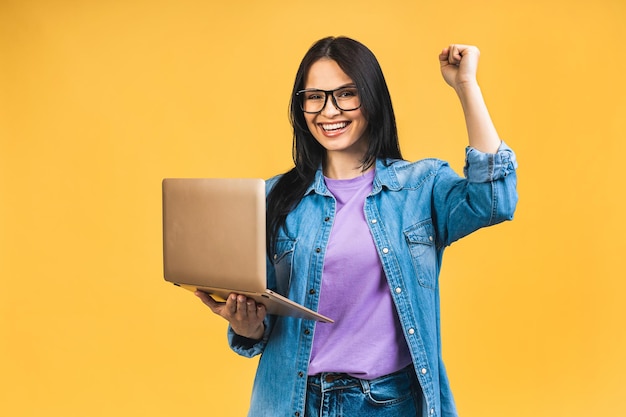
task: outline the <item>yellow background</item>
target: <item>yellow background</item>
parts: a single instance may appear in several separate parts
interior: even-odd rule
[[[442,157],[460,171],[466,139],[460,105],[439,74],[437,55],[450,42],[478,44],[482,51],[479,79],[500,135],[518,152],[520,204],[514,222],[476,233],[448,249],[442,274],[444,352],[461,416],[626,416],[626,338],[624,333],[626,310],[624,167],[626,106],[626,4],[623,0],[433,1],[362,0],[357,1],[67,0],[1,0],[0,5],[0,414],[8,416],[244,416],[256,363],[228,351],[224,324],[190,294],[163,282],[161,266],[161,178],[170,177],[249,176],[267,177],[290,168],[291,135],[287,117],[288,98],[298,62],[313,41],[327,35],[347,35],[365,42],[379,58],[392,93],[405,157],[412,160],[428,156]]]

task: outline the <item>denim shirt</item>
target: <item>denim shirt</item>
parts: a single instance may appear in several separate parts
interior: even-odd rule
[[[444,247],[480,228],[512,219],[517,202],[515,153],[503,142],[496,154],[487,154],[470,147],[466,149],[465,179],[455,173],[446,162],[433,158],[411,163],[401,160],[377,160],[372,192],[365,200],[364,211],[399,317],[423,394],[422,416],[458,416],[442,358],[440,323],[439,275]],[[261,354],[254,383],[249,413],[250,417],[303,417],[304,413],[308,366],[316,322],[307,320],[268,315],[265,322],[266,330],[262,340],[252,340],[236,335],[229,327],[228,338],[231,348],[240,355],[251,357]],[[335,215],[335,200],[326,187],[320,168],[313,182],[296,208],[287,216],[285,228],[280,230],[274,252],[269,254],[267,262],[268,287],[313,310],[317,310],[325,253]],[[279,178],[275,177],[266,182],[268,192]],[[331,317],[337,321],[342,317]]]

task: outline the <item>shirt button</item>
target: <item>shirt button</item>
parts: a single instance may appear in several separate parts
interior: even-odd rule
[[[409,334],[412,335],[416,332],[415,331],[413,328],[410,328],[408,331]]]
[[[325,217],[324,220],[326,222],[328,222],[330,219],[330,217]]]
[[[433,236],[429,236],[429,241],[433,242],[431,241],[433,241]]]
[[[316,248],[315,251],[316,253],[320,253],[321,252],[321,248]]]
[[[316,290],[314,289],[310,289],[309,292],[309,294],[314,295],[316,292]]]
[[[396,293],[399,294],[403,291],[402,290],[400,287],[397,287],[395,290]]]
[[[425,375],[427,373],[427,369],[426,368],[422,368],[421,371],[421,373]]]
[[[277,253],[276,255],[275,253],[273,257],[274,259],[275,261],[278,257]]]
[[[385,254],[389,253],[389,249],[385,247],[385,248],[382,249],[382,252]]]
[[[377,220],[376,219],[372,219],[371,222],[372,224],[376,224],[377,222]]]
[[[302,378],[304,375],[305,374],[301,371],[299,372],[298,373],[298,377]]]
[[[309,329],[305,329],[304,332],[305,335],[309,335],[310,334],[310,330]]]
[[[431,415],[435,413],[435,411],[433,407],[432,409],[431,407],[430,412]]]

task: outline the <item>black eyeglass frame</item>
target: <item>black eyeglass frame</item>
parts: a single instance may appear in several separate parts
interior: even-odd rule
[[[359,106],[355,108],[349,109],[344,109],[340,107],[334,94],[337,91],[349,88],[355,88],[356,90],[356,85],[352,84],[348,84],[337,88],[333,90],[309,89],[300,90],[295,93],[296,97],[299,97],[303,94],[309,92],[317,92],[325,94],[325,99],[323,104],[320,110],[312,112],[304,110],[304,100],[299,98],[299,102],[301,110],[305,113],[312,114],[316,114],[321,113],[326,106],[329,96],[332,97],[332,103],[338,110],[343,111],[353,111],[357,110],[361,108],[362,104],[359,96]],[[357,93],[358,95],[358,88]]]

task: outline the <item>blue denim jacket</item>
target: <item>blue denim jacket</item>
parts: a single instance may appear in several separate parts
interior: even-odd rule
[[[465,178],[459,177],[444,160],[428,159],[412,163],[400,160],[377,161],[372,193],[366,199],[364,210],[392,294],[423,394],[423,416],[458,416],[441,355],[439,292],[438,280],[444,248],[460,238],[480,228],[512,219],[517,200],[515,153],[503,142],[496,154],[485,154],[471,147],[466,150]],[[240,337],[229,329],[228,337],[232,350],[248,358],[261,354],[254,384],[249,413],[251,417],[303,417],[309,359],[316,322],[288,317],[267,316],[264,339],[256,341]],[[280,231],[274,253],[268,255],[267,272],[268,287],[313,310],[317,310],[325,252],[335,214],[335,200],[327,189],[320,169],[298,206],[287,217],[285,230]],[[268,192],[279,178],[275,177],[266,182]]]

